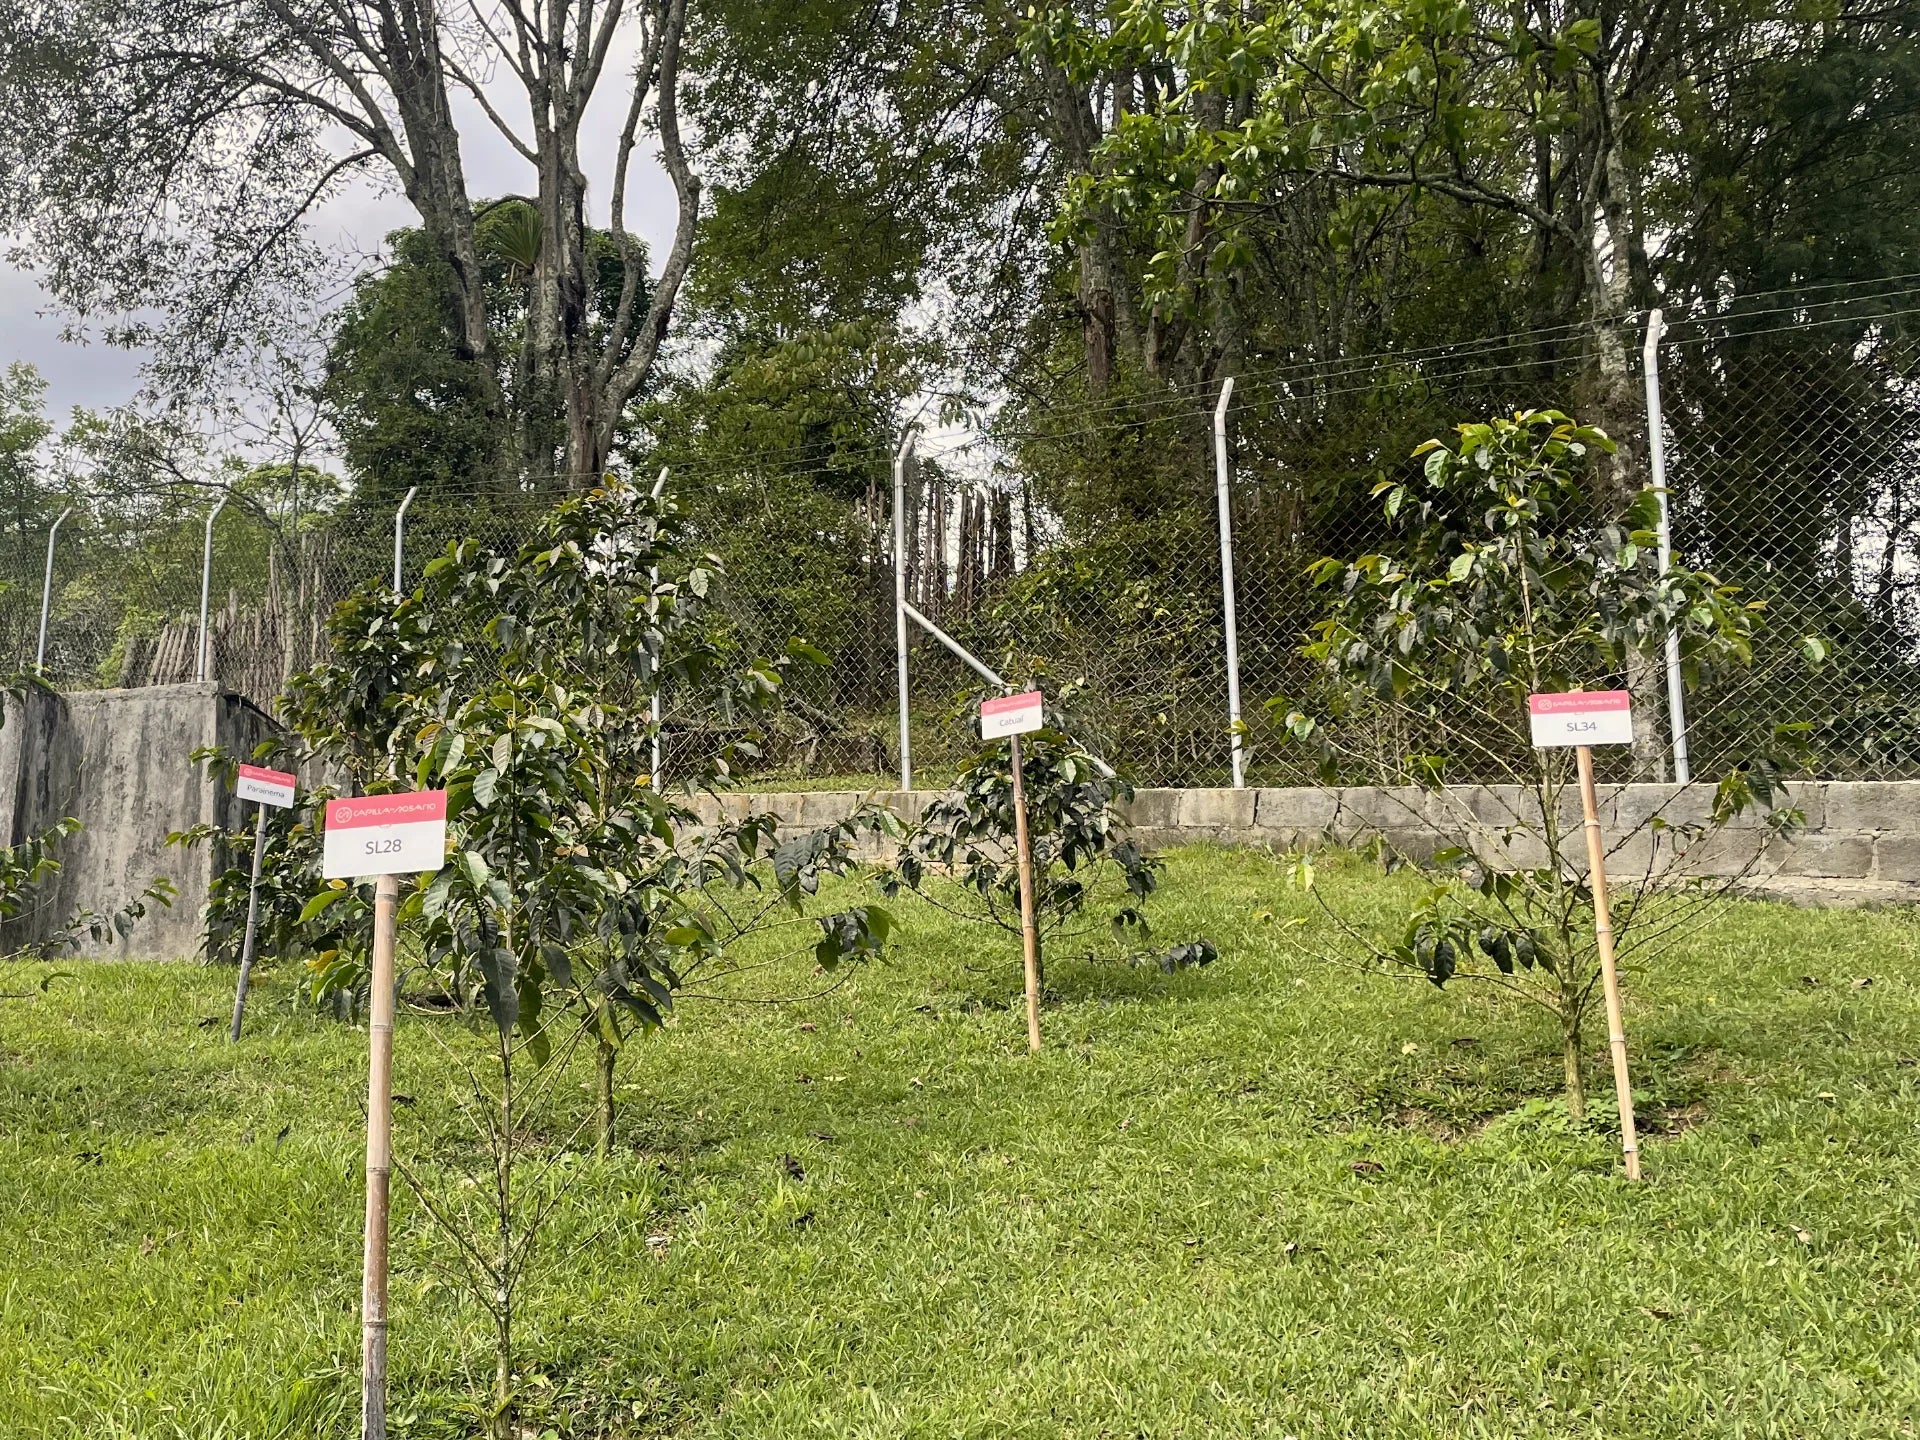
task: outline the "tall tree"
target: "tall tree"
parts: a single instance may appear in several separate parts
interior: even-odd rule
[[[455,276],[422,228],[408,227],[387,236],[388,264],[359,274],[330,334],[322,392],[362,499],[389,505],[412,485],[474,493],[476,476],[506,482],[543,475],[545,470],[496,474],[490,458],[504,452],[549,456],[565,448],[564,415],[541,404],[540,381],[525,339],[532,322],[540,231],[533,207],[521,199],[483,203],[476,229],[488,320],[491,373],[486,374],[461,344],[461,295]],[[603,229],[587,231],[588,324],[597,330],[611,324],[622,303],[630,241],[625,245]]]
[[[210,359],[237,335],[266,287],[296,277],[315,257],[301,222],[355,176],[396,186],[411,204],[456,300],[454,337],[488,411],[513,442],[495,460],[501,468],[596,475],[607,462],[622,412],[656,364],[692,254],[701,193],[679,126],[679,90],[689,0],[506,0],[491,8],[434,0],[108,0],[82,7],[29,0],[0,14],[0,228],[22,237],[14,258],[37,267],[56,296],[81,314],[111,319],[159,307],[170,347]],[[517,405],[502,384],[488,312],[488,282],[464,152],[463,110],[477,113],[533,171],[526,322],[515,361],[529,381]],[[618,92],[617,144],[604,183],[620,284],[610,313],[595,315],[581,134],[602,91]],[[629,228],[629,194],[644,125],[651,128],[677,200],[673,241],[651,286],[645,248]],[[507,92],[525,104],[525,120],[510,119]]]
[[[45,380],[32,365],[16,361],[0,370],[0,504],[5,506],[0,522],[7,530],[11,548],[21,555],[31,549],[44,526],[43,514],[49,502],[42,474],[45,457],[41,451],[54,429],[44,414]]]

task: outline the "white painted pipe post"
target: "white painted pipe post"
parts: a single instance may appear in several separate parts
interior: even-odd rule
[[[1222,573],[1222,590],[1231,741],[1232,780],[1234,789],[1245,788],[1235,585],[1227,428],[1227,414],[1235,379],[1229,375],[1223,382],[1214,418],[1214,432],[1216,456],[1216,488]]]
[[[199,611],[199,651],[197,679],[203,683],[208,680],[210,668],[210,638],[208,626],[209,596],[214,524],[230,497],[224,491],[206,518],[203,548],[203,569]]]
[[[915,437],[910,431],[896,454],[894,465],[893,514],[893,538],[896,610],[896,643],[900,772],[900,783],[903,793],[913,790],[910,748],[910,712],[908,667],[907,542],[905,520],[905,480],[906,464],[914,449]]]
[[[939,643],[990,684],[1011,694],[1013,686],[949,635],[910,603],[903,603],[902,610],[906,616],[925,630]],[[1107,779],[1116,778],[1116,771],[1100,757],[1088,751],[1088,758],[1101,776]]]
[[[1669,498],[1657,348],[1665,330],[1663,312],[1657,308],[1649,314],[1643,357],[1647,401],[1650,481],[1658,500],[1657,540],[1659,570],[1663,577],[1670,571],[1672,554]],[[1665,650],[1670,730],[1676,780],[1683,785],[1690,783],[1686,711],[1677,631],[1669,624],[1665,640]]]
[[[47,642],[50,608],[51,586],[56,535],[60,526],[72,513],[72,507],[68,507],[61,512],[49,531],[35,668],[36,674],[43,674]]]
[[[663,718],[663,707],[661,691],[662,679],[659,666],[659,656],[657,652],[654,657],[654,673],[651,679],[653,688],[650,701],[650,716],[652,727],[650,772],[650,783],[657,793],[661,786],[663,759],[663,739],[661,729]],[[662,468],[651,490],[651,497],[657,502],[662,495],[670,473],[669,467]],[[657,587],[658,571],[657,567],[650,570],[650,589]]]
[[[404,524],[406,514],[417,493],[418,486],[409,488],[395,514],[394,533],[393,591],[397,594],[402,592],[404,570],[403,563]]]

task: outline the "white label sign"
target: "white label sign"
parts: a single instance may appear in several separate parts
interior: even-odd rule
[[[446,828],[446,794],[445,790],[338,799],[327,803],[323,836],[322,878],[352,879],[385,874],[414,874],[439,870],[445,862]]]
[[[294,774],[246,764],[238,766],[235,795],[241,801],[254,801],[277,808],[290,808],[295,802],[297,780]]]
[[[1624,691],[1537,693],[1530,697],[1530,720],[1532,743],[1536,748],[1631,744],[1633,739],[1629,692]]]
[[[1034,691],[982,701],[980,719],[982,738],[988,740],[1037,731],[1044,727],[1042,692]]]

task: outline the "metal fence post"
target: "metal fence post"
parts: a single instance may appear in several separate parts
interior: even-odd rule
[[[1670,571],[1672,554],[1669,497],[1657,350],[1665,328],[1662,310],[1654,309],[1649,315],[1643,355],[1648,421],[1650,481],[1658,500],[1657,542],[1659,571],[1663,577]],[[1685,702],[1677,631],[1670,624],[1665,638],[1665,652],[1670,730],[1676,779],[1683,785],[1690,783]]]
[[[230,496],[224,491],[206,518],[203,547],[203,568],[199,610],[199,646],[197,680],[202,683],[208,681],[210,666],[210,637],[208,627],[208,617],[214,524]]]
[[[35,666],[36,676],[44,672],[50,609],[51,587],[56,536],[60,525],[72,514],[72,507],[68,507],[61,512],[49,531]]]
[[[1216,456],[1216,487],[1222,579],[1222,590],[1231,744],[1232,784],[1235,789],[1245,788],[1235,584],[1227,432],[1227,414],[1235,379],[1229,375],[1223,382],[1214,417],[1214,432]]]
[[[910,432],[905,438],[896,455],[894,463],[893,522],[894,575],[896,607],[896,648],[899,730],[900,783],[903,793],[913,790],[910,748],[910,710],[908,661],[907,562],[905,515],[905,468],[915,446],[915,436]]]
[[[660,657],[657,651],[654,656],[654,673],[651,678],[653,687],[650,702],[650,717],[652,728],[650,772],[650,783],[656,792],[661,788],[663,757],[663,740],[661,728],[663,720],[663,707],[661,689],[663,682],[659,663]],[[662,467],[650,494],[655,501],[659,500],[669,477],[670,467]],[[658,567],[652,567],[649,574],[650,592],[657,589]]]
[[[400,594],[403,584],[403,549],[405,516],[417,493],[418,486],[409,488],[395,514],[394,527],[393,591]]]

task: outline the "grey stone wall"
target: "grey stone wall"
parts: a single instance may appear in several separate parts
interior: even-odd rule
[[[166,834],[216,819],[240,827],[245,809],[187,758],[196,748],[217,744],[244,755],[273,730],[272,720],[244,700],[211,684],[60,694],[38,689],[6,702],[0,733],[0,838],[11,845],[69,815],[87,827],[62,848],[62,871],[43,893],[39,913],[8,928],[7,947],[45,936],[78,908],[113,911],[162,874],[180,888],[172,910],[148,914],[127,941],[101,947],[101,955],[179,959],[199,952],[205,887],[225,857],[165,847]],[[1696,843],[1685,836],[1711,803],[1710,788],[1639,785],[1604,788],[1600,798],[1611,872],[1628,879],[1651,868],[1678,865],[1697,873],[1739,877],[1749,888],[1806,903],[1847,904],[1920,901],[1920,782],[1816,783],[1793,787],[1808,829],[1788,845],[1750,817]],[[1442,844],[1466,844],[1494,864],[1538,864],[1538,802],[1529,791],[1491,787],[1456,787],[1439,795],[1410,788],[1140,790],[1128,815],[1144,842],[1159,848],[1202,840],[1283,850],[1322,843],[1358,843],[1377,835],[1404,853],[1428,854]],[[911,821],[930,796],[834,791],[703,796],[695,806],[711,818],[770,810],[792,829],[830,824],[870,797]],[[1577,795],[1563,793],[1555,822],[1571,831],[1580,824]]]
[[[1713,799],[1712,786],[1634,785],[1601,787],[1599,808],[1609,873],[1624,880],[1672,869],[1738,881],[1746,889],[1807,904],[1852,904],[1920,901],[1920,782],[1805,782],[1791,786],[1792,803],[1805,814],[1805,829],[1784,842],[1753,813],[1703,835]],[[1201,840],[1285,850],[1325,843],[1358,844],[1377,836],[1404,854],[1426,857],[1442,846],[1465,845],[1491,864],[1517,866],[1543,863],[1541,804],[1534,792],[1513,786],[1470,786],[1431,792],[1413,788],[1148,789],[1137,792],[1127,815],[1143,842],[1157,849]],[[925,792],[809,792],[782,794],[734,794],[698,802],[708,816],[770,810],[793,828],[810,828],[832,822],[869,797],[910,820],[929,797]],[[1578,793],[1570,787],[1559,795],[1554,822],[1571,841],[1562,853],[1584,854]]]
[[[202,939],[201,911],[211,877],[227,860],[206,848],[167,848],[166,835],[206,821],[243,825],[245,808],[188,758],[199,747],[218,745],[244,757],[273,730],[273,721],[246,701],[209,683],[59,694],[39,688],[7,700],[0,732],[0,836],[13,845],[69,816],[85,826],[58,851],[61,869],[40,891],[36,911],[8,927],[7,948],[45,939],[81,908],[110,913],[141,892],[157,875],[169,878],[181,892],[171,909],[151,909],[127,939],[98,947],[97,954],[141,958],[185,958],[199,951]]]

